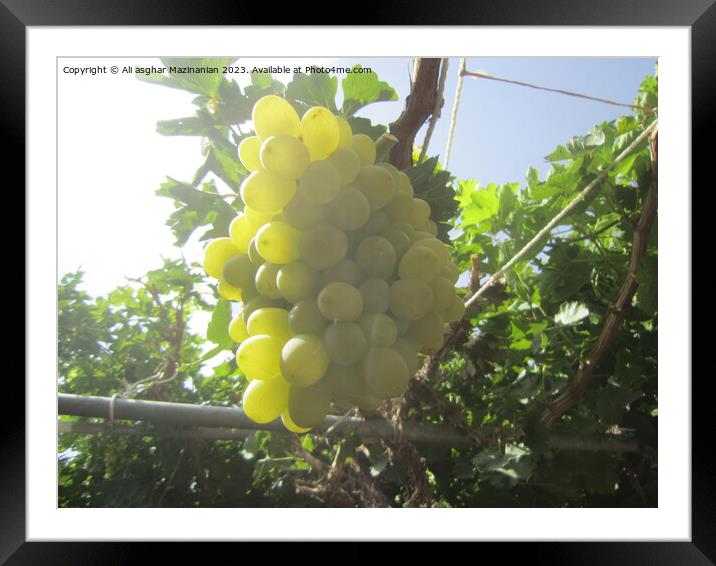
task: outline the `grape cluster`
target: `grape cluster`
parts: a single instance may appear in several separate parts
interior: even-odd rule
[[[438,238],[429,203],[414,196],[409,176],[387,163],[376,163],[376,144],[366,134],[353,135],[349,123],[323,107],[312,107],[300,118],[292,106],[282,98],[271,94],[256,101],[252,114],[256,135],[242,140],[238,156],[250,173],[239,190],[246,209],[231,222],[229,237],[213,239],[205,248],[204,269],[217,280],[220,296],[240,304],[228,330],[233,340],[240,343],[236,355],[237,364],[250,382],[243,396],[244,413],[257,423],[266,423],[280,416],[287,429],[301,433],[322,422],[332,403],[375,410],[384,400],[400,396],[418,368],[418,353],[433,353],[442,346],[445,323],[460,320],[465,306],[454,290],[459,270],[449,259],[448,249]]]

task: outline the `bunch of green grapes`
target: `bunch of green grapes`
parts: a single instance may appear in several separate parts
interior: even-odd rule
[[[302,433],[322,422],[333,404],[340,408],[357,407],[368,410],[377,408],[384,400],[400,396],[418,368],[418,353],[431,354],[442,348],[446,324],[461,319],[465,306],[454,290],[460,270],[450,261],[448,248],[436,237],[437,229],[427,202],[414,196],[409,176],[387,163],[376,163],[376,146],[370,136],[352,133],[349,123],[323,107],[312,107],[301,118],[285,99],[270,94],[257,101],[252,113],[256,135],[242,140],[238,156],[250,173],[239,190],[246,208],[231,223],[229,236],[211,241],[205,249],[204,266],[207,273],[217,279],[220,296],[239,303],[228,332],[239,345],[235,356],[239,367],[250,382],[243,396],[243,410],[256,423],[266,423],[280,417],[288,430]]]

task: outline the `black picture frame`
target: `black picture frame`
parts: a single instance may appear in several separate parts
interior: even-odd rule
[[[713,142],[713,121],[716,79],[716,7],[713,0],[632,0],[527,2],[504,0],[500,2],[477,2],[456,4],[394,1],[372,9],[361,9],[350,24],[429,25],[646,26],[687,26],[692,33],[692,185],[711,191],[714,177],[706,174]],[[285,5],[268,20],[256,3],[235,3],[226,6],[181,0],[102,2],[35,0],[0,0],[0,51],[2,58],[1,119],[6,142],[4,151],[5,173],[17,172],[24,187],[24,169],[7,165],[24,162],[26,108],[25,103],[26,28],[30,26],[149,25],[222,25],[297,24],[305,11],[304,4]],[[516,562],[519,554],[531,563],[574,564],[713,564],[716,559],[716,469],[707,404],[712,403],[707,383],[713,379],[709,371],[692,379],[692,534],[691,542],[668,542],[492,543],[511,546],[497,551]],[[145,543],[26,543],[25,458],[25,385],[16,375],[6,371],[4,389],[6,403],[11,399],[18,412],[7,420],[0,440],[3,464],[0,468],[0,564],[41,564],[122,563],[147,557]],[[181,549],[185,561],[192,558],[184,544]],[[326,8],[328,14],[339,14],[335,6]],[[687,380],[692,376],[668,376]],[[691,273],[683,276],[691,283]],[[32,298],[25,295],[25,305]]]

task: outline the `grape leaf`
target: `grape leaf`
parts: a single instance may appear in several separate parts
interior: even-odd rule
[[[342,114],[345,116],[351,116],[358,110],[371,103],[382,101],[390,101],[398,99],[396,91],[386,82],[379,80],[377,74],[373,72],[359,73],[361,72],[354,72],[347,75],[341,82],[344,96],[342,108]],[[361,65],[355,65],[353,69],[360,69]]]

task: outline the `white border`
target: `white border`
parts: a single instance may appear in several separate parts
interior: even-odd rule
[[[690,129],[690,28],[509,28],[505,27],[245,28],[153,28],[149,27],[55,28],[30,27],[27,31],[28,142],[27,151],[28,252],[27,401],[27,540],[130,540],[345,539],[592,540],[690,540],[691,461],[690,446],[690,282],[683,276],[690,273],[691,134]],[[659,509],[438,509],[422,510],[228,509],[56,509],[56,358],[50,354],[56,341],[55,212],[56,159],[54,129],[56,113],[55,86],[56,56],[286,56],[326,57],[355,56],[659,56],[660,94],[660,190],[659,349]]]

